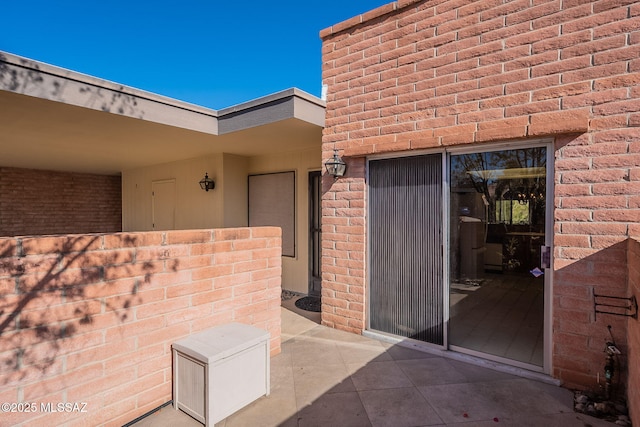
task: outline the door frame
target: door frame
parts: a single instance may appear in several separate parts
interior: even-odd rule
[[[404,337],[400,337],[381,331],[371,329],[371,309],[370,305],[371,297],[370,291],[371,287],[370,279],[371,263],[371,241],[369,237],[371,233],[371,205],[367,202],[366,213],[366,238],[367,244],[365,290],[365,330],[362,335],[374,337],[390,342],[406,342],[418,348],[442,352],[447,350],[448,326],[446,319],[448,319],[448,292],[443,292],[443,297],[447,304],[443,306],[443,321],[445,322],[443,330],[443,345],[435,344]],[[448,284],[449,274],[447,253],[448,249],[447,243],[448,223],[448,198],[446,194],[448,187],[447,181],[446,152],[440,148],[403,152],[387,153],[367,156],[365,164],[365,185],[368,201],[368,196],[370,177],[370,171],[369,162],[377,160],[440,154],[442,165],[441,169],[442,173],[441,181],[443,186],[442,191],[441,213],[442,219],[442,256],[443,268],[442,273],[444,282]]]
[[[505,365],[550,375],[553,371],[552,360],[553,336],[552,332],[553,322],[553,253],[554,219],[553,215],[554,185],[554,138],[542,138],[532,140],[479,145],[475,144],[463,146],[395,153],[390,153],[368,156],[365,165],[365,179],[367,192],[369,180],[369,161],[374,160],[436,154],[441,153],[443,165],[442,196],[443,239],[442,243],[443,253],[443,302],[444,342],[442,346],[401,337],[396,337],[370,328],[370,275],[366,275],[365,297],[367,301],[366,310],[365,334],[395,342],[405,341],[412,346],[443,355],[452,352],[470,356],[479,360],[487,360]],[[450,262],[449,257],[450,241],[450,156],[453,155],[525,148],[546,147],[546,171],[545,246],[550,248],[550,262],[548,268],[544,269],[544,285],[543,366],[540,367],[449,345],[449,333],[450,299],[449,295],[450,279]],[[371,271],[370,248],[367,246],[366,272]],[[367,221],[366,234],[370,235],[370,221]],[[367,205],[367,218],[370,218],[370,206]]]
[[[309,170],[307,174],[308,184],[308,274],[308,295],[320,296],[321,292],[322,270],[322,209],[321,205],[322,193],[322,169]],[[319,233],[318,240],[318,245],[317,262],[319,275],[317,277],[313,275],[313,270],[315,252],[313,235],[316,231]],[[317,177],[318,181],[318,199],[314,201],[313,182],[313,177]],[[318,229],[314,230],[314,204],[317,204],[318,212]],[[318,292],[315,291],[315,281],[319,280]]]
[[[156,186],[166,184],[173,184],[173,196],[174,200],[173,213],[173,224],[171,230],[174,230],[176,227],[176,214],[175,209],[177,202],[177,189],[176,178],[170,179],[157,180],[151,181],[151,230],[157,230],[156,223],[156,205],[155,198]]]

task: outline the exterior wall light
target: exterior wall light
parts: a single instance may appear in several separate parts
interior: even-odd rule
[[[210,178],[209,178],[207,173],[205,173],[205,177],[201,180],[199,182],[200,188],[208,192],[209,190],[213,190],[215,187],[215,182]]]
[[[336,149],[334,149],[334,153],[332,158],[325,162],[325,166],[328,174],[333,176],[336,179],[343,176],[346,170],[346,163],[340,158]]]

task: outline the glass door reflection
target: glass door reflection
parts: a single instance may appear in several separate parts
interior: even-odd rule
[[[547,157],[546,147],[529,148],[454,155],[450,155],[450,303],[449,346],[542,367],[544,348],[544,279],[540,256],[541,247],[545,245]]]

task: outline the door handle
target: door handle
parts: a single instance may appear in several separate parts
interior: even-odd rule
[[[540,250],[541,252],[541,268],[551,268],[551,247],[549,246],[541,246]]]

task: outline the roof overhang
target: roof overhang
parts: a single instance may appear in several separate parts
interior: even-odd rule
[[[320,147],[326,104],[320,99],[294,88],[221,110],[213,110],[49,65],[6,53],[0,53],[0,166],[111,174],[131,169],[218,153],[227,153],[250,156]]]

